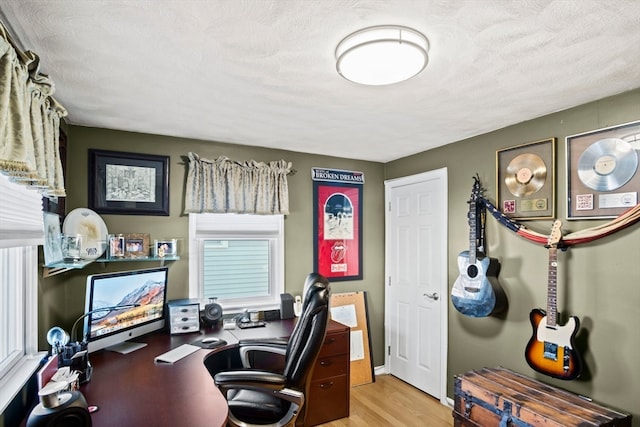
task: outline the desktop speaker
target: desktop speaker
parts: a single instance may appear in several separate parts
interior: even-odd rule
[[[281,298],[280,319],[290,319],[294,318],[294,299],[292,295],[287,293],[281,293]]]
[[[202,318],[203,324],[210,327],[217,325],[221,321],[223,313],[222,307],[218,303],[214,302],[209,302],[211,303],[206,304],[204,310]]]
[[[88,427],[92,426],[92,422],[87,403],[83,395],[79,391],[62,392],[58,396],[59,405],[51,407],[45,407],[42,402],[37,404],[33,409],[28,418],[26,425],[28,427]]]

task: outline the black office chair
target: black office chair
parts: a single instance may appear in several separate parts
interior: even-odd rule
[[[305,396],[308,395],[310,378],[317,358],[324,341],[329,320],[330,284],[326,278],[313,272],[307,278],[304,286],[302,311],[288,342],[248,341],[240,341],[240,353],[244,367],[249,364],[249,353],[253,351],[265,351],[284,354],[285,364],[283,373],[249,368],[239,370],[219,372],[214,377],[215,383],[227,399],[229,407],[229,424],[233,426],[292,426],[304,420],[304,410]]]

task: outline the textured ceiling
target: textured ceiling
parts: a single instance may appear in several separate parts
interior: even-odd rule
[[[640,1],[632,0],[150,0],[2,0],[0,17],[25,50],[32,50],[41,56],[41,71],[51,76],[56,84],[56,97],[67,109],[72,124],[277,148],[357,159],[385,162],[564,109],[640,87]],[[431,44],[429,65],[419,76],[400,84],[378,87],[363,87],[344,80],[335,71],[334,48],[343,37],[363,27],[393,23],[412,27],[426,35]]]

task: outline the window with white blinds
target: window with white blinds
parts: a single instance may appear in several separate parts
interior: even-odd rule
[[[210,214],[190,214],[189,227],[190,264],[189,269],[190,298],[199,298],[203,304],[215,297],[226,312],[247,308],[270,309],[279,307],[280,294],[284,292],[284,217],[280,215]]]
[[[38,247],[44,240],[42,204],[42,196],[37,190],[11,182],[4,175],[0,174],[0,355],[0,414],[22,388],[28,379],[38,367],[41,355],[37,354],[38,334],[37,325]]]

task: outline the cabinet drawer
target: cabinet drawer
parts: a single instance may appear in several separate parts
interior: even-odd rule
[[[350,361],[349,360],[349,354],[344,354],[340,355],[332,356],[324,358],[318,358],[313,373],[313,380],[318,380],[341,375],[347,375]]]
[[[319,359],[335,355],[345,354],[349,354],[350,350],[350,336],[348,331],[346,332],[334,333],[326,335],[322,348],[320,352]]]
[[[169,313],[171,318],[177,318],[186,316],[199,318],[199,305],[194,304],[192,305],[174,306],[170,306]]]
[[[304,426],[312,426],[349,416],[349,390],[348,377],[344,375],[311,382],[309,401],[317,404],[307,406]]]
[[[198,321],[194,322],[187,322],[171,323],[170,329],[170,333],[173,334],[184,333],[195,332],[199,331],[200,327]]]

